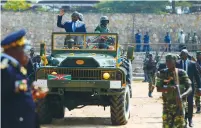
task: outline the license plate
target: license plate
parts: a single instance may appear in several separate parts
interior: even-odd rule
[[[49,74],[48,76],[48,80],[71,80],[71,78],[72,80],[71,75],[61,74]]]

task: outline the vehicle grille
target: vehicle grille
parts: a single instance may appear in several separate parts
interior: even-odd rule
[[[53,72],[57,72],[57,74],[68,74],[72,76],[72,80],[101,80],[101,70],[91,69],[81,69],[75,68],[77,69],[61,68],[52,69],[50,68],[43,68],[45,69],[40,69],[37,73],[37,79],[39,79],[41,77],[47,79],[47,75],[52,73]],[[44,75],[41,75],[42,74]]]

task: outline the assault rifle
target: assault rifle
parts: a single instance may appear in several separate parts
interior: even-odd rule
[[[179,108],[182,112],[183,108],[181,96],[179,85],[175,85],[175,86],[177,92],[176,103],[179,107]]]

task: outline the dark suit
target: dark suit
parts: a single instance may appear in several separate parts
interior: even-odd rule
[[[190,81],[191,79],[192,85],[192,90],[193,90],[191,94],[189,95],[187,99],[188,103],[188,114],[187,116],[189,120],[192,120],[193,112],[193,100],[195,88],[195,81],[193,80],[196,80],[197,85],[198,83],[198,88],[200,88],[201,87],[201,83],[200,78],[198,74],[198,72],[196,68],[195,62],[188,60],[187,63],[188,67],[187,65],[187,73],[189,77]],[[183,69],[183,63],[182,65],[183,61],[181,60],[179,60],[176,66],[177,66],[177,68]]]
[[[77,21],[76,25],[77,23],[75,31],[72,30],[72,23],[74,22],[66,22],[63,24],[61,23],[62,19],[62,16],[58,16],[57,22],[57,26],[61,28],[64,28],[66,32],[86,32],[86,28],[84,23],[80,21]]]

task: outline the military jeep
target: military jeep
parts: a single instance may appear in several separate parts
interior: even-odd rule
[[[54,32],[52,35],[52,51],[51,56],[48,57],[48,63],[49,65],[39,68],[36,73],[36,80],[44,80],[47,82],[48,92],[46,97],[40,101],[37,110],[39,115],[39,119],[42,124],[46,124],[51,123],[53,118],[64,118],[65,109],[66,107],[69,111],[77,108],[81,108],[87,105],[99,105],[104,107],[110,106],[111,120],[113,125],[126,125],[130,116],[130,99],[132,96],[132,69],[131,62],[133,58],[134,47],[128,47],[127,53],[122,54],[122,50],[118,42],[118,34],[114,33],[67,33],[58,33]]]

